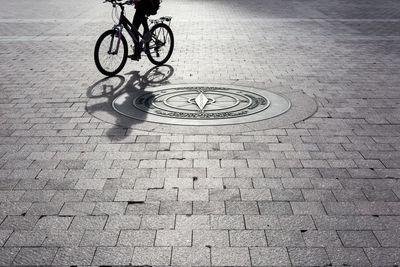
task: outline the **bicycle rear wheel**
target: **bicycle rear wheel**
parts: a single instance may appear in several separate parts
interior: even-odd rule
[[[124,36],[121,33],[121,40],[118,45],[118,30],[108,30],[101,35],[97,41],[95,47],[94,54],[94,58],[96,66],[101,73],[107,76],[113,76],[120,72],[126,63],[127,60],[128,48],[127,42]]]
[[[172,31],[168,25],[160,23],[156,25],[150,29],[151,36],[151,40],[145,44],[147,56],[152,63],[159,66],[162,65],[168,61],[172,54],[174,46],[174,39]]]

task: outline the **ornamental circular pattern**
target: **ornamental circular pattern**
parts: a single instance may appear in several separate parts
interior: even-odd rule
[[[286,98],[270,91],[253,88],[234,86],[212,85],[176,85],[174,86],[165,86],[127,93],[123,93],[112,101],[112,108],[119,113],[130,118],[149,122],[162,123],[177,125],[197,125],[210,126],[238,124],[263,120],[275,117],[284,113],[289,110],[291,106],[291,102]]]

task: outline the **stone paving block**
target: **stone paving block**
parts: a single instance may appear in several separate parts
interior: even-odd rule
[[[223,190],[217,189],[210,189],[209,191],[210,197],[210,201],[227,201],[240,200],[240,191],[237,189],[221,189]]]
[[[373,267],[374,266],[390,266],[399,265],[400,261],[400,254],[398,248],[364,248],[364,251],[369,259]]]
[[[290,202],[293,212],[294,215],[308,215],[306,214],[313,215],[324,215],[327,213],[326,212],[321,202]]]
[[[42,215],[40,216],[47,215],[58,215],[60,212],[62,205],[63,207],[62,203],[46,202],[34,202],[26,214],[29,215]]]
[[[209,194],[208,189],[180,189],[178,195],[178,201],[209,201]]]
[[[388,230],[386,231],[373,231],[374,235],[377,239],[382,247],[399,247],[400,245],[400,232],[396,230]]]
[[[158,265],[170,265],[171,261],[171,248],[169,247],[136,247],[133,255],[131,264],[134,265],[149,265],[153,266]]]
[[[327,246],[326,251],[333,265],[360,266],[371,266],[371,264],[363,250],[360,248],[350,248],[332,247],[328,247]]]
[[[103,188],[106,181],[105,179],[79,179],[75,186],[75,189],[87,189],[100,190]]]
[[[95,248],[93,247],[89,247],[85,248],[81,247],[82,248],[60,248],[57,253],[52,263],[52,265],[90,265],[92,261],[95,252]]]
[[[80,229],[89,230],[99,230],[103,229],[105,225],[107,220],[107,216],[74,216],[74,218],[71,224],[69,229],[76,230],[82,230]]]
[[[162,189],[164,186],[164,180],[166,179],[159,177],[161,178],[140,178],[136,179],[135,186],[134,190],[135,189],[139,190],[156,189]]]
[[[273,201],[275,202],[265,201],[261,201],[257,203],[260,211],[260,214],[267,215],[292,215],[293,213],[291,206],[289,202],[281,202]]]
[[[207,174],[207,178],[231,178],[235,177],[235,172],[234,168],[226,168],[212,167],[210,168],[206,168]]]
[[[178,171],[178,178],[185,178],[192,179],[193,181],[193,177],[202,178],[208,177],[207,176],[207,169],[205,168],[179,168]]]
[[[93,202],[66,202],[62,208],[60,212],[60,215],[68,216],[69,215],[88,215],[92,214],[96,204]]]
[[[147,191],[147,195],[146,202],[163,201],[177,201],[178,199],[178,190],[176,189],[152,189]]]
[[[140,228],[143,229],[153,229],[157,230],[162,229],[174,229],[175,225],[175,216],[171,215],[143,215],[141,224]],[[177,226],[178,224],[178,219],[177,221]]]
[[[222,201],[194,201],[193,204],[193,214],[200,214],[204,215],[211,214],[225,214],[225,203]]]
[[[342,242],[345,247],[380,247],[380,245],[372,231],[338,231],[338,234]]]
[[[367,190],[362,190],[368,200],[373,202],[378,201],[399,201],[399,199],[394,193],[392,190],[369,190],[365,189]]]
[[[226,230],[193,230],[193,247],[204,247],[208,246],[215,247],[225,247],[229,246],[229,238],[228,231]]]
[[[291,265],[288,254],[287,249],[282,247],[273,247],[275,248],[269,247],[251,247],[250,249],[250,253],[252,266],[265,266],[269,265],[278,266],[289,266]]]
[[[228,189],[240,189],[238,188],[244,189],[248,189],[253,188],[253,186],[252,179],[248,178],[224,178],[222,179],[223,183],[223,188]]]
[[[115,246],[119,235],[119,231],[117,230],[110,230],[106,231],[100,230],[86,230],[83,235],[80,243],[79,246],[84,247],[88,247],[109,246]]]
[[[180,189],[193,189],[193,178],[170,178],[166,177],[165,180],[164,188],[169,189],[177,188]]]
[[[213,177],[215,178],[201,178],[194,180],[194,189],[223,189],[223,182],[222,178],[217,178]]]
[[[228,215],[243,214],[260,214],[257,203],[256,201],[226,201],[226,212]]]
[[[161,201],[159,210],[159,214],[164,215],[184,214],[193,214],[192,207],[192,202],[188,201]]]
[[[321,201],[332,202],[337,200],[331,190],[317,189],[303,189],[301,190],[304,197],[305,201]]]
[[[45,202],[50,201],[50,200],[56,192],[57,191],[51,190],[27,190],[22,197],[21,197],[19,201],[28,202]]]
[[[82,201],[85,195],[86,191],[84,190],[57,190],[53,197],[51,199],[52,202],[67,202],[78,201]]]
[[[105,227],[106,230],[131,229],[139,229],[141,220],[141,216],[129,215],[111,215],[113,216],[109,216]]]
[[[249,247],[258,246],[267,246],[266,238],[265,234],[263,230],[230,230],[229,233],[230,240],[230,244],[232,247],[245,246]]]
[[[241,199],[243,201],[268,201],[272,200],[272,197],[269,189],[240,189]]]
[[[315,224],[319,230],[385,230],[386,228],[381,218],[377,217],[369,216],[334,216],[313,216]]]
[[[210,249],[205,247],[204,248],[194,247],[174,247],[172,253],[172,265],[183,266],[206,266],[210,265]]]
[[[291,215],[293,216],[287,215],[281,215],[283,216],[279,216],[280,223],[283,230],[314,230],[315,228],[314,222],[312,217],[308,215]]]
[[[41,217],[37,222],[34,228],[40,230],[67,230],[70,225],[72,221],[73,217],[68,217],[48,216],[44,216],[46,217]]]
[[[8,239],[13,232],[13,230],[0,230],[0,246],[3,246],[4,244]]]
[[[234,168],[235,172],[235,177],[238,178],[258,178],[263,177],[263,172],[262,168],[244,168],[236,167]]]
[[[118,238],[118,242],[117,246],[130,247],[151,246],[155,245],[154,244],[156,235],[156,231],[154,230],[121,230],[120,234]]]
[[[226,230],[233,229],[245,229],[244,219],[242,215],[211,215],[210,219],[211,221],[211,229],[219,229],[223,230],[228,229]]]
[[[248,248],[240,247],[228,247],[226,248],[215,247],[211,248],[211,264],[214,266],[250,266],[251,262],[250,261],[250,256]]]
[[[334,231],[319,231],[309,230],[307,231],[303,231],[302,234],[307,247],[341,247],[343,246],[336,232]]]
[[[10,265],[11,265],[14,259],[18,253],[20,249],[21,248],[11,248],[1,247],[0,250],[0,264],[5,266]]]
[[[21,249],[16,257],[13,262],[14,265],[51,265],[52,262],[57,252],[57,248],[21,248]]]
[[[293,176],[289,168],[263,168],[263,173],[265,178],[292,178]]]
[[[146,200],[147,190],[126,189],[125,189],[121,189],[117,190],[114,200],[115,201],[123,201],[121,202],[128,201],[139,202],[143,202]]]
[[[297,230],[293,231],[281,230],[267,230],[265,231],[268,244],[268,246],[273,247],[304,247],[305,245],[304,239],[303,239],[301,231]]]
[[[351,202],[323,202],[324,207],[328,215],[355,215],[359,214],[359,213],[355,205]]]
[[[210,229],[210,219],[208,215],[176,215],[176,224],[175,229],[179,229],[183,230],[183,229],[187,230],[196,229]]]
[[[149,201],[145,201],[147,202],[129,203],[128,205],[125,212],[126,215],[144,215],[142,214],[150,215],[154,215],[159,213],[160,206],[160,202],[156,201],[151,202]]]
[[[10,237],[5,244],[5,246],[22,247],[22,246],[29,247],[36,247],[40,246],[43,242],[45,240],[46,236],[45,232],[41,231],[14,231],[11,235]]]
[[[244,216],[246,225],[246,229],[263,229],[267,230],[272,229],[280,229],[280,225],[279,220],[277,216],[269,215],[246,215]]]
[[[272,198],[275,201],[303,201],[304,199],[300,189],[274,189],[276,188],[272,189],[271,188]]]
[[[134,250],[134,248],[124,247],[98,247],[96,250],[93,260],[92,264],[95,265],[109,265],[113,266],[120,265],[129,265],[131,261]]]
[[[330,264],[330,261],[328,256],[326,252],[323,248],[288,248],[288,251],[290,259],[293,265],[302,266],[321,266]]]
[[[92,213],[94,215],[121,215],[125,214],[126,206],[127,208],[127,203],[125,202],[97,202],[95,207]]]
[[[45,247],[77,247],[79,244],[81,240],[84,233],[84,230],[65,230],[51,229],[47,229],[46,238],[43,243],[42,245]]]
[[[364,193],[359,189],[345,189],[341,190],[332,190],[333,193],[337,201],[367,201],[367,199]]]
[[[32,230],[37,222],[39,218],[39,216],[7,216],[2,222],[0,226],[0,229],[5,230]]]
[[[158,230],[156,234],[155,246],[160,246],[165,247],[169,246],[178,247],[188,247],[192,246],[192,231],[190,230]]]

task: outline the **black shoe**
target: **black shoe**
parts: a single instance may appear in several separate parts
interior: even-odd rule
[[[132,60],[139,61],[141,58],[140,53],[134,53],[134,54],[127,56]]]

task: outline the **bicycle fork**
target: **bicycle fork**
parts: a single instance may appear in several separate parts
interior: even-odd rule
[[[108,52],[108,54],[110,54],[114,55],[118,53],[120,43],[121,39],[122,31],[122,26],[120,25],[115,25],[113,29],[117,31],[118,38],[117,39],[117,43],[116,47],[114,51],[111,50],[113,50],[113,46],[115,37],[115,35],[112,35]]]

